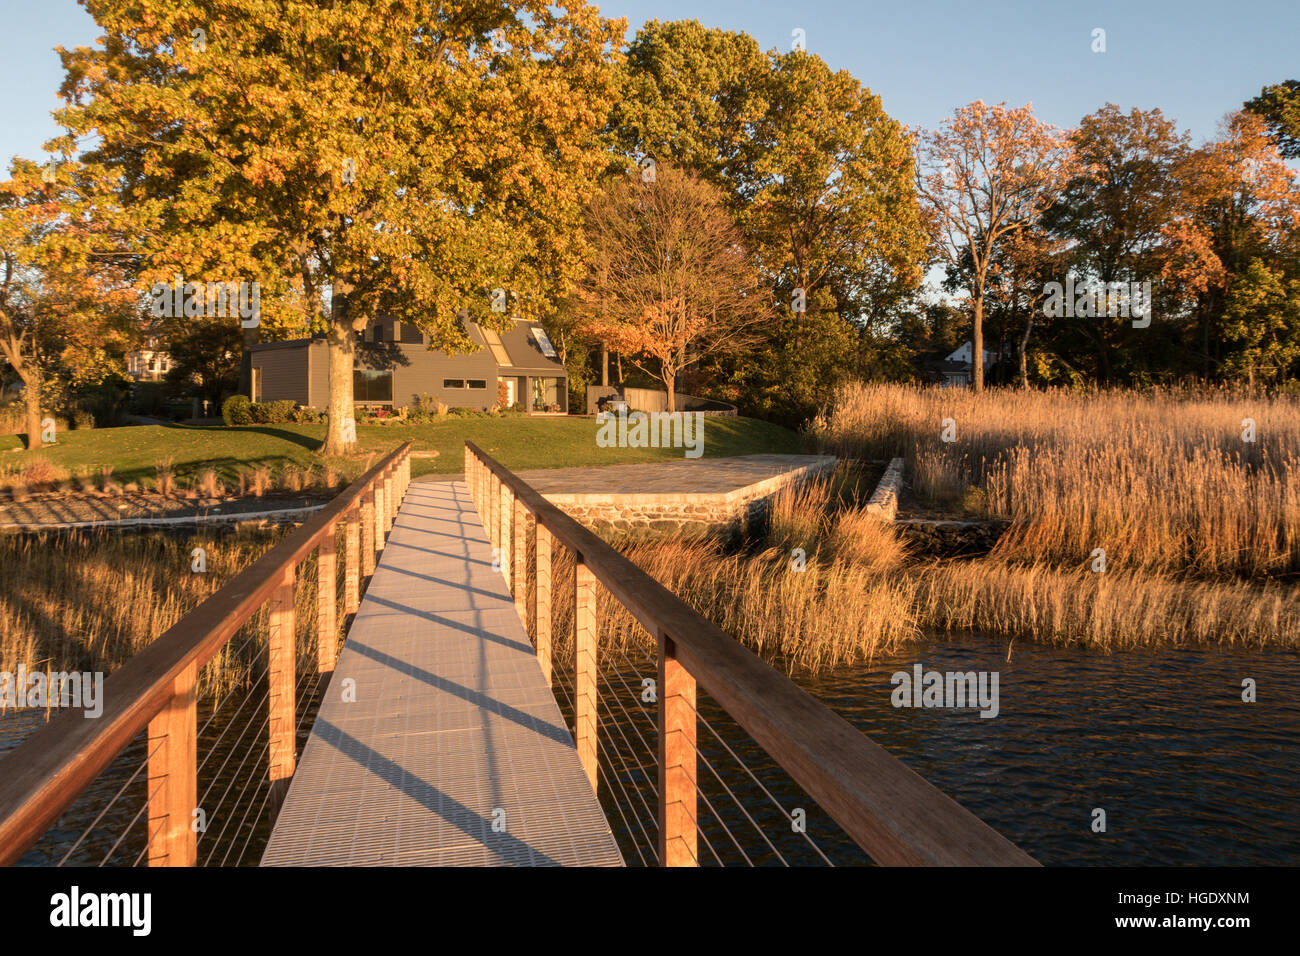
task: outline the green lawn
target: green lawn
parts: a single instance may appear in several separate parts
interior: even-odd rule
[[[178,478],[184,480],[201,470],[213,466],[229,482],[241,468],[265,464],[276,470],[286,465],[329,465],[349,477],[360,473],[365,457],[323,459],[313,451],[323,439],[324,425],[279,424],[240,426],[139,426],[61,432],[57,444],[35,453],[72,472],[112,465],[114,481],[127,482],[153,477],[159,461],[171,460]],[[683,458],[683,449],[600,448],[596,443],[597,425],[593,418],[533,418],[518,416],[466,418],[451,416],[438,423],[404,426],[358,425],[357,432],[363,452],[383,453],[411,439],[416,450],[438,450],[439,457],[412,459],[412,474],[461,472],[463,465],[463,443],[469,439],[510,469],[521,469],[640,462]],[[719,457],[761,453],[801,453],[804,449],[800,435],[771,423],[745,418],[708,418],[704,428],[704,457]],[[0,436],[0,467],[12,471],[30,459],[21,449],[19,436]]]

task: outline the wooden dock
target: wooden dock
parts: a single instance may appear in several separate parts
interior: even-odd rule
[[[623,865],[623,860],[500,572],[492,569],[492,548],[463,481],[411,483],[348,636],[262,859],[263,866],[392,865]]]

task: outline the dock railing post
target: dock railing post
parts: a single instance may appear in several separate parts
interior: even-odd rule
[[[675,656],[675,648],[671,639],[661,634],[659,641],[658,667],[659,809],[659,856],[662,866],[698,866],[696,755],[696,681]]]
[[[499,561],[500,506],[502,490],[499,478],[493,473],[489,479],[488,514],[488,532],[490,542],[495,553],[493,557]]]
[[[381,476],[376,476],[372,485],[374,500],[374,549],[377,557],[384,547],[385,541],[385,532],[387,516],[387,504],[385,498],[384,483]]]
[[[337,587],[336,532],[338,526],[332,525],[325,530],[318,546],[317,563],[317,651],[318,673],[324,674],[334,671],[337,649],[337,608],[338,604]]]
[[[295,570],[292,566],[285,568],[280,582],[268,602],[269,630],[269,778],[272,783],[273,799],[282,798],[294,771],[296,742],[295,707],[295,621],[294,590]]]
[[[552,630],[551,589],[551,575],[552,537],[549,530],[538,520],[535,524],[535,580],[534,629],[537,656],[548,688],[551,682],[552,664],[551,634]]]
[[[513,548],[511,562],[512,589],[516,610],[522,624],[527,625],[527,577],[526,538],[529,513],[523,502],[516,497],[512,496],[514,502],[513,515]]]
[[[193,814],[197,806],[197,725],[196,696],[197,664],[190,664],[172,681],[173,696],[160,713],[149,722],[147,734],[148,745],[147,793],[153,795],[148,801],[148,866],[194,866],[197,861],[197,836],[193,826]]]
[[[511,581],[512,567],[513,562],[511,552],[511,522],[514,499],[514,495],[505,483],[500,482],[500,527],[498,532],[499,538],[499,556],[502,571],[508,586]]]
[[[360,509],[362,574],[362,578],[368,578],[373,574],[375,567],[375,506],[372,488],[367,488],[362,496]]]
[[[597,659],[596,578],[578,553],[575,557],[575,742],[580,761],[591,783],[593,791],[597,791],[597,708],[598,704]]]
[[[386,507],[385,520],[385,534],[390,533],[395,521],[397,510],[394,492],[394,480],[395,466],[391,466],[383,472],[382,482]]]
[[[344,610],[345,614],[354,614],[359,609],[360,555],[360,511],[358,507],[353,507],[347,511],[345,522],[345,585]]]

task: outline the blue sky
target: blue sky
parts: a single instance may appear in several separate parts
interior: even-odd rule
[[[631,32],[648,19],[699,19],[707,25],[748,31],[765,47],[789,48],[792,30],[803,29],[808,48],[837,69],[847,69],[883,98],[885,109],[907,125],[933,127],[957,106],[976,99],[1033,104],[1041,120],[1067,127],[1108,101],[1127,106],[1159,107],[1200,140],[1213,136],[1219,120],[1266,84],[1300,77],[1300,0],[1142,0],[1071,2],[1023,0],[807,0],[797,3],[762,0],[610,0],[599,5],[606,15],[627,18]],[[0,157],[6,166],[14,153],[36,157],[43,142],[59,132],[50,117],[63,74],[53,47],[90,44],[99,35],[94,22],[74,0],[0,0],[0,82],[6,106],[0,132]],[[1106,30],[1106,53],[1090,51],[1094,28]]]

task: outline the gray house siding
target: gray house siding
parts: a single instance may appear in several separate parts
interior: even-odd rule
[[[530,407],[536,380],[548,380],[562,410],[567,410],[567,375],[563,366],[541,353],[526,327],[517,327],[500,336],[508,365],[499,363],[476,326],[471,326],[471,339],[479,339],[480,347],[474,352],[451,355],[441,351],[431,351],[413,327],[385,320],[367,330],[364,341],[358,341],[355,356],[356,370],[392,371],[392,407],[414,406],[424,396],[449,406],[487,410],[497,403],[499,381],[510,381],[516,401]],[[259,400],[289,399],[321,410],[328,406],[328,345],[322,338],[251,346],[250,351]],[[481,388],[472,388],[470,383],[483,383]]]
[[[257,385],[255,398],[259,401],[290,400],[304,404],[309,392],[309,373],[306,343],[286,343],[285,346],[276,345],[256,347],[252,360]]]
[[[475,353],[451,355],[438,351],[430,351],[425,345],[397,345],[391,368],[393,372],[393,406],[399,407],[403,405],[414,406],[423,394],[454,407],[466,407],[486,410],[496,403],[497,396],[497,366],[488,352],[482,349]],[[375,361],[363,351],[358,351],[358,368],[384,368],[388,363]],[[482,381],[486,387],[479,389],[446,387],[446,381],[466,382]]]
[[[309,401],[303,403],[315,408],[324,409],[328,406],[329,373],[328,362],[328,347],[324,341],[312,341],[309,350],[310,387],[308,395]]]

